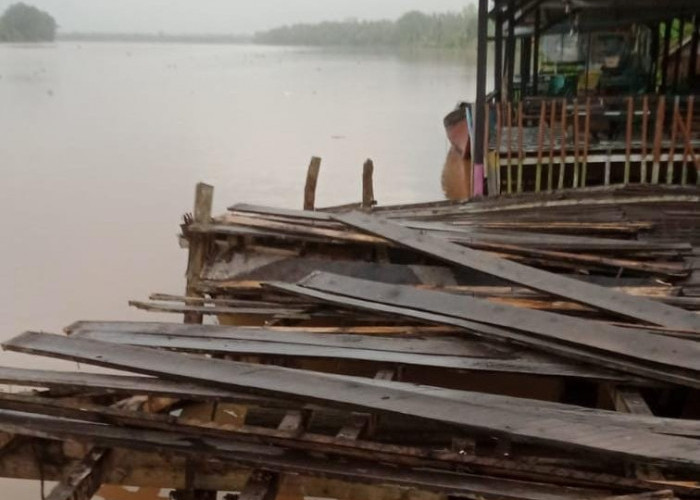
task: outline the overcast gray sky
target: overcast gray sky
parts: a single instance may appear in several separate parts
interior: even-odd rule
[[[351,17],[364,19],[395,18],[410,10],[429,12],[458,10],[474,0],[23,0],[53,14],[63,31],[120,32],[219,33],[249,33],[283,24],[329,20],[340,20]],[[17,0],[0,0],[0,9],[4,9]]]

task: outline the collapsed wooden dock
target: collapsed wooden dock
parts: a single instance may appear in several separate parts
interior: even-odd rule
[[[217,492],[238,492],[239,498],[440,499],[451,497],[498,499],[690,498],[700,496],[700,255],[700,189],[695,186],[652,185],[612,186],[455,202],[376,207],[368,168],[361,203],[320,210],[313,207],[317,160],[311,166],[303,210],[235,204],[225,214],[211,214],[213,188],[199,184],[194,213],[185,217],[181,234],[189,249],[186,295],[158,293],[131,305],[150,311],[184,314],[185,323],[81,321],[67,327],[64,335],[28,331],[4,343],[7,350],[120,370],[119,374],[0,368],[0,382],[39,390],[0,394],[0,476],[61,482],[46,499],[90,499],[103,484],[172,488],[174,498],[214,499]]]

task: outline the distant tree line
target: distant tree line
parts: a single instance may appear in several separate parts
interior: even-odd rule
[[[52,41],[55,39],[57,24],[53,17],[47,13],[38,9],[38,8],[21,3],[15,3],[7,8],[0,18],[0,42],[41,42]]]
[[[314,24],[299,24],[281,27],[256,33],[253,38],[256,43],[277,45],[346,46],[390,46],[440,48],[464,48],[474,43],[477,35],[477,13],[474,5],[470,5],[460,12],[431,14],[426,14],[416,11],[408,12],[395,21],[384,20],[378,21],[369,21],[351,20],[339,22],[325,22]]]
[[[114,42],[155,43],[199,43],[206,44],[210,43],[219,44],[226,44],[249,43],[252,38],[248,35],[210,34],[179,34],[157,33],[97,33],[75,32],[63,32],[58,35],[58,39],[62,41],[83,42]]]

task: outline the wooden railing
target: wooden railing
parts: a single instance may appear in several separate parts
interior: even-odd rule
[[[686,185],[699,183],[700,159],[700,113],[695,104],[695,97],[633,96],[624,98],[620,97],[571,99],[531,98],[515,103],[491,103],[486,105],[487,126],[485,134],[488,190],[490,194],[548,191],[599,185],[642,183],[660,183]]]

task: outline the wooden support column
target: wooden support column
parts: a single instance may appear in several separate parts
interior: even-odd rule
[[[304,191],[304,195],[303,210],[315,210],[315,200],[317,181],[321,164],[321,158],[315,156],[311,158],[307,171],[306,181]]]
[[[197,287],[203,269],[209,248],[210,236],[206,234],[191,234],[189,241],[189,258],[187,272],[187,281],[186,296],[195,299],[194,301],[186,301],[186,305],[198,305],[196,299],[200,299],[204,296]],[[214,187],[204,183],[198,183],[196,187],[193,223],[208,225],[211,221]],[[185,489],[172,491],[171,497],[184,500],[205,500],[212,497],[216,499],[216,491],[204,490],[196,490],[189,487]],[[186,312],[184,316],[184,323],[191,324],[201,324],[203,320],[203,314],[198,312]],[[210,409],[213,405],[205,405]],[[191,467],[187,466],[190,472]]]
[[[205,261],[209,244],[209,236],[205,234],[190,234],[189,239],[189,255],[187,271],[187,277],[186,296],[196,298],[200,298],[204,296],[198,291],[197,286]],[[214,187],[203,183],[198,183],[196,189],[193,222],[197,224],[209,224],[211,220]],[[203,314],[194,312],[186,312],[184,320],[185,323],[202,323]],[[188,302],[187,305],[195,305]]]
[[[494,30],[495,28],[494,38],[495,42],[494,53],[494,86],[497,93],[497,98],[498,102],[502,102],[503,88],[502,89],[503,65],[503,19],[500,13],[500,8],[498,2],[495,9],[496,10],[495,23]]]
[[[377,203],[374,196],[373,181],[373,176],[374,166],[371,159],[367,159],[363,166],[362,189],[362,208],[366,211],[371,211],[373,206]]]
[[[508,21],[508,32],[506,46],[506,53],[507,77],[506,88],[507,86],[506,99],[511,102],[513,98],[514,70],[515,72],[515,18],[514,16],[515,4],[514,0],[509,0],[507,9]]]
[[[476,196],[484,194],[484,159],[485,155],[484,144],[486,121],[485,111],[486,95],[487,48],[488,14],[488,0],[479,0],[478,13],[478,30],[477,63],[476,100],[473,108],[475,116],[474,131],[472,178],[472,194]]]

